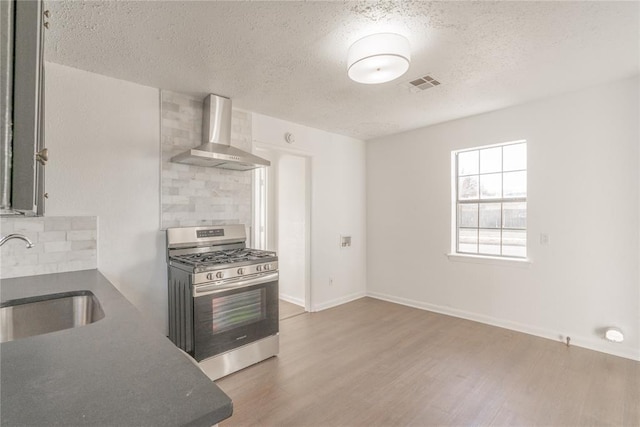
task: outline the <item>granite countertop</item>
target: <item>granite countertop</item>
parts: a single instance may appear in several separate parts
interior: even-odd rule
[[[232,415],[232,401],[205,374],[162,334],[144,322],[140,314],[97,269],[77,272],[63,273],[0,280],[0,296],[2,301],[45,294],[79,290],[88,290],[94,293],[100,302],[105,313],[104,318],[90,325],[17,340],[0,344],[0,425],[65,425],[162,426],[211,426]]]

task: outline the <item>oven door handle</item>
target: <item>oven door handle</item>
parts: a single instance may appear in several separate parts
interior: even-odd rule
[[[278,280],[279,274],[277,271],[272,273],[266,274],[251,278],[250,277],[242,278],[231,283],[202,285],[197,285],[193,287],[193,297],[198,297],[218,293],[232,289],[242,288],[264,283],[272,282]]]

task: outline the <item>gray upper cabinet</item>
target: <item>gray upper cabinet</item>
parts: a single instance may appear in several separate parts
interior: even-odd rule
[[[2,0],[2,90],[2,181],[0,189],[2,193],[0,198],[3,212],[16,211],[26,215],[44,215],[44,168],[47,158],[47,154],[44,148],[44,78],[43,55],[43,6],[41,0]]]

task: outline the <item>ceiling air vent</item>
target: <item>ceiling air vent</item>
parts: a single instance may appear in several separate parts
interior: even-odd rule
[[[431,76],[427,75],[422,77],[421,77],[402,84],[400,85],[408,89],[412,92],[422,91],[442,84]]]

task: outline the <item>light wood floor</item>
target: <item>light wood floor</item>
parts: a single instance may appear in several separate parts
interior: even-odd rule
[[[215,382],[234,400],[234,415],[222,427],[254,425],[277,426],[371,426],[485,425],[606,426],[613,425],[640,426],[640,363],[503,329],[368,298],[364,298],[329,310],[296,316],[280,322],[281,351],[279,355]]]
[[[282,320],[305,313],[304,307],[299,306],[280,299],[279,302],[279,319]]]

